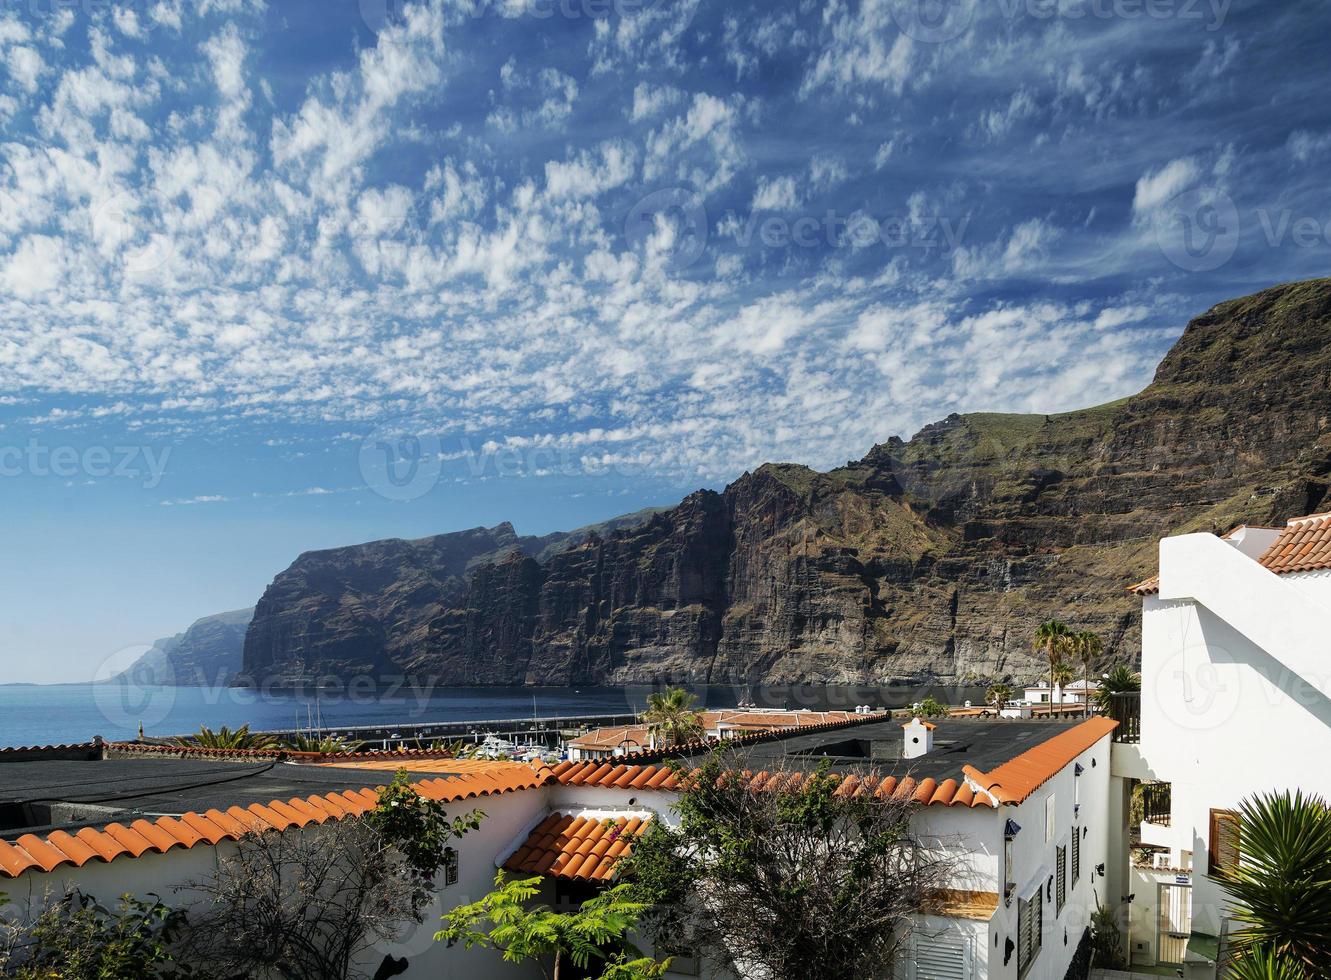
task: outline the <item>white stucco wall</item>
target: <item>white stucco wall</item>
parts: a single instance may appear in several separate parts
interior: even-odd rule
[[[1018,898],[1029,894],[1037,884],[1046,890],[1041,951],[1023,980],[1063,980],[1093,910],[1106,901],[1105,878],[1095,873],[1096,867],[1107,862],[1109,835],[1108,811],[1110,738],[1106,736],[1079,756],[1019,806],[998,808],[1000,834],[1006,819],[1014,819],[1022,828],[1015,841],[1014,856],[1016,890],[1009,905],[1001,905],[990,925],[988,940],[990,959],[987,976],[993,980],[1018,980],[1017,953],[1004,965],[1006,939],[1017,943]],[[1056,847],[1068,845],[1067,899],[1061,913],[1057,912],[1055,899],[1048,890],[1048,879],[1055,874]],[[1081,844],[1081,875],[1074,887],[1070,868],[1072,828],[1084,831]],[[1074,815],[1075,764],[1081,763],[1080,809]],[[1054,833],[1051,839],[1046,836],[1047,801],[1054,800]]]
[[[1172,784],[1172,822],[1162,839],[1171,849],[1171,863],[1184,866],[1194,854],[1194,930],[1215,935],[1227,901],[1219,888],[1205,876],[1210,809],[1231,809],[1255,793],[1299,788],[1331,797],[1331,768],[1321,762],[1331,756],[1331,664],[1325,650],[1331,630],[1331,576],[1315,573],[1292,576],[1274,576],[1250,557],[1217,553],[1196,535],[1162,541],[1162,595],[1145,599],[1143,622],[1143,682],[1141,756],[1153,777]]]

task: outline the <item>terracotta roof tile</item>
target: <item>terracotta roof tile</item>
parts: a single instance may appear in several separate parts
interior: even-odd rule
[[[1129,587],[1128,591],[1138,595],[1143,596],[1158,594],[1160,590],[1160,580],[1158,574],[1134,585]]]
[[[1331,569],[1331,515],[1321,514],[1292,520],[1260,560],[1261,564],[1278,575],[1318,570]]]
[[[613,879],[619,863],[630,855],[633,841],[645,834],[651,823],[651,818],[638,815],[584,816],[556,812],[551,814],[529,834],[526,840],[504,863],[504,869],[517,873],[549,876],[562,879],[603,882]]]
[[[1093,717],[1072,728],[1057,734],[987,773],[983,773],[968,765],[963,770],[966,776],[1000,803],[1019,804],[1082,753],[1110,734],[1119,725],[1115,721],[1101,717]]]
[[[235,840],[250,831],[268,829],[284,830],[367,812],[377,804],[378,789],[365,788],[319,796],[230,808],[224,813],[213,808],[203,815],[191,812],[178,817],[164,816],[151,821],[140,818],[127,827],[114,822],[101,829],[83,828],[73,835],[56,830],[44,838],[26,834],[12,842],[0,841],[0,877],[16,877],[30,870],[50,871],[61,865],[80,867],[92,861],[111,861],[123,855],[140,856],[150,851],[163,853],[174,848],[191,848],[201,843],[214,845],[223,840]],[[492,761],[450,778],[426,779],[412,785],[422,795],[445,803],[535,788],[555,778],[550,768]],[[404,768],[411,768],[411,760],[396,759]]]

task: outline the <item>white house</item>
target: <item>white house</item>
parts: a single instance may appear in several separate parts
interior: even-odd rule
[[[1079,679],[1064,686],[1032,685],[1024,688],[1023,700],[1035,704],[1086,704],[1088,691],[1093,698],[1100,685],[1098,681]]]
[[[1331,797],[1331,766],[1317,762],[1331,757],[1331,662],[1326,653],[1326,638],[1331,635],[1331,514],[1292,519],[1284,528],[1241,527],[1224,536],[1189,534],[1161,541],[1159,575],[1133,588],[1143,599],[1142,695],[1139,745],[1114,745],[1114,775],[1143,781],[1148,819],[1141,826],[1141,844],[1155,849],[1150,868],[1137,867],[1124,876],[1124,893],[1133,895],[1131,947],[1134,963],[1184,963],[1185,977],[1216,977],[1216,959],[1223,954],[1229,915],[1229,900],[1207,871],[1242,859],[1234,845],[1238,804],[1257,793],[1298,789]]]
[[[440,914],[487,891],[497,868],[546,877],[548,901],[565,906],[615,878],[618,862],[653,820],[673,821],[680,777],[671,767],[595,761],[546,765],[442,758],[426,753],[290,760],[271,766],[258,756],[97,744],[43,752],[0,753],[0,782],[21,801],[0,810],[0,889],[22,905],[72,886],[107,900],[126,892],[187,901],[179,886],[204,877],[254,822],[290,833],[320,833],[324,825],[375,806],[375,786],[401,767],[413,772],[418,793],[449,803],[451,813],[477,806],[487,814],[479,829],[459,841],[457,859],[447,867],[425,924],[395,943],[379,943],[365,958],[370,973],[387,956],[407,958],[406,978],[537,977],[535,967],[503,964],[493,952],[447,947],[432,940]],[[795,733],[781,743],[754,743],[752,752],[771,751],[778,758],[835,761],[843,792],[898,796],[917,802],[916,834],[954,850],[956,872],[935,913],[918,921],[899,975],[905,980],[952,976],[961,980],[1063,980],[1084,939],[1091,909],[1106,901],[1111,720],[1096,718],[1084,722],[945,720],[932,727],[889,722]],[[684,955],[671,976],[735,977],[734,969]],[[50,802],[103,784],[115,788],[115,805]],[[873,746],[875,777],[861,760],[840,753]],[[909,736],[919,736],[914,758],[905,758]],[[240,779],[218,771],[236,765]]]

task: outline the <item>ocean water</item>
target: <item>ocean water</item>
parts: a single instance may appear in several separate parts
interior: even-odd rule
[[[644,685],[625,688],[461,688],[354,690],[322,694],[316,703],[312,695],[212,687],[166,687],[113,683],[40,686],[0,686],[0,747],[86,742],[98,734],[110,741],[136,737],[141,723],[149,737],[166,737],[224,725],[235,728],[248,723],[255,730],[304,728],[317,709],[325,732],[356,726],[492,720],[595,714],[621,714],[641,710],[648,695],[665,685]],[[849,710],[858,704],[897,708],[931,694],[952,705],[983,700],[983,689],[960,687],[782,685],[765,687],[690,686],[703,706],[719,708],[750,701],[766,707]]]
[[[607,689],[439,688],[429,692],[408,690],[321,695],[317,704],[312,696],[222,688],[178,688],[112,684],[34,686],[0,686],[0,747],[84,742],[99,734],[110,741],[136,737],[141,722],[147,736],[163,737],[197,731],[203,724],[211,728],[249,724],[255,730],[303,728],[317,709],[324,731],[363,725],[530,718],[534,710],[542,717],[573,714],[616,714],[639,710],[646,693]]]

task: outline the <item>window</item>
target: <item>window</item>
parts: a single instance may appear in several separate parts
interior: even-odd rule
[[[1061,846],[1056,849],[1056,915],[1060,915],[1066,903],[1067,884],[1066,877],[1067,846]]]
[[[1024,974],[1040,951],[1042,939],[1043,890],[1038,886],[1028,898],[1019,901],[1018,912],[1018,975]]]
[[[1071,875],[1072,887],[1075,888],[1080,878],[1081,854],[1081,828],[1074,826],[1072,835],[1071,848]]]
[[[1238,868],[1240,861],[1240,840],[1241,820],[1238,814],[1232,811],[1212,809],[1210,813],[1210,828],[1208,853],[1208,871],[1211,876],[1219,876]]]
[[[459,879],[459,866],[458,851],[450,847],[445,850],[443,866],[443,873],[444,877],[443,884],[447,886],[455,885]]]

